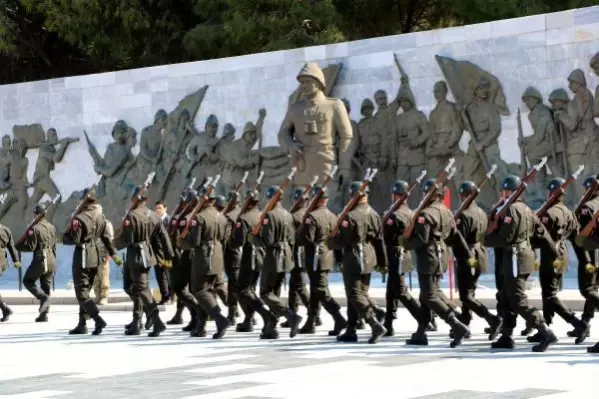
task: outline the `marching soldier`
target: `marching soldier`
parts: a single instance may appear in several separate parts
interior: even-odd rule
[[[368,202],[368,187],[365,192],[360,198],[356,207],[348,213],[341,222],[338,234],[329,241],[332,248],[343,250],[343,276],[348,305],[348,319],[346,331],[341,335],[337,336],[337,340],[341,342],[357,342],[356,326],[358,321],[358,317],[364,318],[371,328],[371,336],[368,342],[372,344],[377,343],[387,332],[381,323],[385,315],[385,311],[377,307],[374,301],[369,297],[368,293],[372,271],[377,266],[383,269],[387,269],[387,261],[382,234],[382,229],[380,217]],[[363,183],[356,181],[350,184],[350,195],[355,196]]]
[[[245,317],[242,323],[237,324],[236,329],[237,332],[252,332],[254,324],[253,319],[254,313],[257,312],[262,316],[265,326],[273,315],[265,308],[263,303],[258,297],[255,291],[262,268],[264,256],[264,249],[255,246],[249,236],[254,225],[259,222],[261,213],[258,208],[259,200],[259,192],[249,190],[245,193],[248,201],[247,209],[240,217],[236,223],[231,237],[230,244],[233,249],[241,248],[242,252],[240,269],[239,274],[239,285],[238,290],[240,307],[242,307]]]
[[[543,352],[552,344],[558,341],[556,336],[546,325],[542,315],[538,310],[530,306],[525,291],[526,279],[534,272],[535,256],[531,240],[537,238],[547,241],[543,226],[536,215],[520,198],[510,205],[494,232],[487,232],[485,239],[485,246],[501,249],[503,285],[501,298],[504,307],[503,316],[504,320],[501,332],[501,337],[491,345],[492,348],[507,349],[513,349],[515,345],[512,338],[513,330],[516,326],[517,316],[521,315],[529,324],[534,326],[539,331],[540,337],[539,344],[533,347],[533,352]],[[502,183],[502,198],[508,198],[522,183],[519,177],[512,175],[505,178]],[[542,245],[551,245],[548,241]]]
[[[397,309],[395,301],[399,300],[406,307],[414,319],[419,320],[421,309],[419,302],[410,295],[405,279],[405,273],[410,271],[412,266],[411,256],[410,252],[404,249],[401,244],[401,238],[412,217],[413,212],[409,207],[406,200],[388,219],[383,226],[383,231],[389,264],[388,277],[386,289],[386,312],[384,325],[387,331],[387,336],[394,336],[393,321],[395,317],[394,312]],[[398,201],[399,199],[408,195],[409,186],[407,182],[399,180],[392,185],[392,202]]]
[[[265,254],[262,273],[260,279],[260,299],[268,306],[274,317],[269,317],[261,335],[262,339],[274,339],[278,338],[276,318],[282,316],[286,318],[289,325],[291,339],[297,334],[302,318],[289,307],[284,305],[279,295],[281,287],[285,278],[285,273],[293,268],[292,254],[295,238],[294,224],[293,217],[288,211],[284,209],[280,199],[272,210],[268,212],[262,222],[262,227],[258,236],[251,236],[255,246],[264,248]],[[279,190],[279,186],[272,186],[267,189],[266,194],[267,199],[271,200]]]
[[[540,219],[548,233],[557,245],[559,255],[559,259],[554,252],[543,246],[540,247],[541,257],[539,275],[542,292],[543,312],[545,322],[550,325],[554,314],[557,314],[568,323],[575,327],[577,334],[576,344],[582,343],[589,333],[589,326],[587,322],[579,320],[571,310],[567,308],[558,297],[559,285],[568,262],[568,251],[565,244],[565,240],[578,231],[578,223],[572,211],[567,208],[564,203],[565,194],[562,194],[554,205],[550,207]],[[555,178],[549,182],[547,188],[550,196],[566,182],[561,178]],[[540,342],[542,336],[538,333],[526,339],[530,342]]]
[[[227,329],[230,325],[226,317],[222,315],[221,310],[216,300],[215,289],[216,284],[222,276],[224,269],[224,264],[222,244],[226,237],[227,222],[225,217],[215,207],[216,194],[212,190],[204,206],[195,217],[188,221],[190,223],[189,234],[184,238],[179,237],[179,242],[182,247],[193,250],[193,261],[191,271],[191,290],[201,308],[198,321],[191,335],[198,337],[205,337],[205,327],[208,315],[215,320],[217,330],[213,335],[213,339],[221,339],[225,334]],[[205,191],[200,193],[200,197],[206,195]]]
[[[468,327],[472,318],[472,312],[484,319],[489,325],[489,340],[494,340],[501,329],[502,319],[494,315],[479,301],[475,297],[478,280],[481,274],[488,272],[488,260],[486,249],[481,243],[487,230],[488,222],[486,213],[479,207],[474,199],[468,207],[463,210],[456,222],[457,227],[477,260],[475,267],[471,267],[468,263],[468,259],[462,256],[456,256],[457,262],[457,283],[462,309],[460,321]],[[461,201],[465,200],[479,189],[472,181],[464,181],[458,188]]]
[[[448,255],[447,244],[452,245],[456,254],[461,253],[470,254],[466,244],[462,242],[451,212],[443,203],[445,187],[437,185],[435,179],[429,179],[422,186],[422,191],[425,195],[431,190],[435,190],[431,202],[419,213],[411,236],[407,239],[402,237],[402,242],[405,249],[415,251],[420,291],[420,298],[421,309],[417,331],[405,342],[409,345],[428,345],[428,340],[426,332],[432,317],[431,310],[451,326],[453,333],[453,340],[450,344],[451,348],[458,346],[469,333],[468,327],[461,323],[454,311],[449,305],[449,301],[441,290],[439,285],[440,279],[447,265]]]
[[[330,271],[333,267],[334,261],[333,251],[328,247],[328,237],[330,232],[334,227],[337,221],[337,216],[328,209],[328,191],[321,186],[315,185],[312,190],[313,197],[322,190],[322,194],[316,207],[306,218],[305,223],[301,228],[301,236],[305,244],[305,263],[310,283],[310,303],[308,309],[308,317],[305,324],[300,330],[300,334],[313,334],[317,325],[320,303],[332,317],[335,323],[333,330],[329,331],[329,336],[338,336],[347,326],[347,322],[340,312],[340,306],[331,295],[329,290],[328,277]]]
[[[127,253],[125,263],[131,283],[130,291],[134,301],[140,301],[146,311],[148,322],[145,326],[154,328],[147,336],[151,337],[157,337],[167,328],[160,318],[158,306],[152,295],[149,285],[149,269],[155,266],[170,267],[174,254],[169,238],[159,217],[147,207],[147,192],[137,187],[133,193],[132,200],[135,201],[135,206],[123,220],[121,240],[127,247]],[[126,331],[125,335],[140,335],[140,322],[142,315],[142,309],[137,308],[134,317],[134,321]]]
[[[222,211],[232,199],[235,201],[232,208],[225,216],[227,220],[227,227],[229,232],[227,241],[223,243],[224,255],[224,268],[227,279],[227,292],[226,296],[227,300],[228,313],[227,317],[231,325],[235,325],[236,319],[239,315],[238,308],[239,276],[242,251],[241,248],[233,249],[230,244],[230,234],[241,210],[239,205],[239,201],[234,191],[227,193],[227,197],[220,200],[221,204],[217,204],[217,210]]]
[[[117,265],[122,265],[123,261],[118,255],[111,238],[107,226],[107,221],[100,208],[97,204],[96,194],[85,189],[82,194],[81,212],[73,217],[69,226],[63,236],[63,244],[76,246],[73,253],[72,272],[75,289],[75,294],[79,303],[79,321],[76,327],[68,332],[71,334],[88,334],[86,316],[91,317],[96,322],[92,335],[99,335],[106,326],[106,322],[99,314],[99,310],[96,304],[89,296],[100,265],[103,262],[98,244],[98,238],[102,243],[104,249]]]
[[[47,322],[50,306],[51,284],[53,275],[56,269],[56,228],[45,218],[46,210],[46,206],[42,204],[38,204],[34,207],[33,212],[36,217],[41,216],[39,222],[28,229],[21,240],[16,243],[17,250],[23,252],[33,252],[32,261],[23,278],[23,283],[29,292],[40,301],[39,312],[39,316],[34,320],[37,322]],[[40,288],[36,284],[36,280],[40,280]]]
[[[14,243],[12,233],[8,228],[0,223],[0,275],[8,268],[8,262],[6,256],[6,250],[9,253],[13,261],[15,268],[19,269],[22,265],[19,255]],[[2,318],[0,318],[0,322],[4,322],[8,321],[13,312],[8,306],[0,294],[0,309],[2,313]]]

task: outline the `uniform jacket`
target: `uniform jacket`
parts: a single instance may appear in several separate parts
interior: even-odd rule
[[[242,247],[233,247],[231,244],[233,230],[240,213],[241,209],[239,205],[237,205],[229,212],[225,215],[227,222],[226,240],[222,243],[224,250],[224,264],[226,269],[232,268],[236,269],[240,267],[242,254]]]
[[[390,216],[383,226],[383,233],[389,264],[389,273],[402,274],[411,270],[412,266],[411,252],[403,248],[400,241],[405,229],[409,224],[413,215],[413,211],[405,203]]]
[[[11,231],[5,226],[0,224],[0,273],[4,272],[8,266],[8,262],[6,252],[7,250],[13,262],[13,263],[20,262],[20,258],[17,249],[16,249]]]
[[[74,245],[75,249],[73,253],[73,266],[85,268],[95,268],[103,263],[102,254],[104,249],[109,256],[114,256],[117,252],[113,244],[107,221],[100,208],[94,207],[90,207],[72,218],[70,227],[63,236],[63,243],[66,245]],[[102,247],[98,246],[98,241],[101,241]]]
[[[265,272],[276,273],[280,273],[292,270],[293,268],[292,249],[295,243],[295,234],[293,216],[278,203],[271,211],[267,213],[262,223],[261,231],[259,236],[253,238],[255,246],[264,248],[265,254],[263,267]]]
[[[249,269],[258,271],[262,269],[264,258],[264,248],[257,247],[253,244],[253,240],[248,239],[251,234],[251,231],[254,225],[259,222],[261,212],[258,208],[253,208],[242,215],[236,223],[235,228],[231,237],[230,244],[232,248],[238,249],[242,249],[242,254],[240,268]]]
[[[387,268],[388,264],[384,242],[382,238],[382,228],[380,216],[367,204],[358,204],[353,210],[349,212],[341,222],[339,232],[329,243],[331,247],[343,250],[343,272],[352,275],[370,274],[377,265],[383,268]]]
[[[33,252],[33,257],[30,267],[43,266],[44,270],[47,272],[56,270],[56,230],[54,226],[43,217],[38,223],[28,229],[24,235],[24,240],[16,243],[17,250],[23,252]]]
[[[541,215],[540,220],[551,237],[557,246],[558,254],[560,258],[567,266],[568,262],[568,251],[565,242],[566,239],[576,234],[578,230],[578,222],[572,211],[567,208],[562,202],[558,202],[547,210],[545,214]],[[553,262],[557,257],[555,252],[545,246],[541,246],[540,252],[541,254],[541,268],[549,268],[553,269]]]
[[[307,268],[306,260],[305,247],[305,242],[302,234],[295,234],[295,244],[293,248],[293,255],[294,267],[305,269]],[[297,211],[292,214],[293,218],[293,226],[296,233],[301,223],[307,209],[304,203]]]
[[[580,264],[585,265],[589,263],[597,265],[597,261],[596,250],[599,249],[599,234],[598,229],[595,229],[594,233],[589,237],[582,240],[582,248],[576,242],[580,240],[572,240],[574,250]],[[599,209],[599,195],[583,204],[580,208],[580,211],[578,215],[578,220],[579,228],[583,229],[592,219],[593,214]]]
[[[301,237],[305,244],[305,264],[307,269],[314,271],[321,270],[326,271],[332,269],[335,261],[333,251],[329,246],[328,237],[330,232],[336,224],[338,219],[336,215],[325,206],[322,206],[317,208],[307,216],[305,223],[301,230]]]
[[[222,243],[226,239],[227,229],[227,222],[226,217],[219,212],[214,206],[207,206],[189,221],[190,225],[189,233],[184,239],[180,238],[179,242],[182,247],[193,250],[193,262],[192,266],[199,275],[219,275],[223,273],[224,269],[224,256]]]
[[[488,218],[486,213],[473,201],[468,208],[464,209],[456,221],[457,228],[465,239],[468,246],[472,251],[477,261],[477,266],[482,273],[487,273],[489,264],[486,249],[483,244],[485,234],[488,227]],[[456,256],[458,267],[461,268],[470,269],[467,263],[468,259],[462,256]]]

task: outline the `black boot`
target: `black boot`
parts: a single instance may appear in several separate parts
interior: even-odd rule
[[[428,339],[426,333],[428,325],[423,325],[419,324],[419,325],[416,332],[412,334],[412,335],[410,339],[406,340],[406,344],[408,345],[421,346],[427,346],[428,344]]]
[[[365,323],[363,319],[361,318],[359,318],[357,322],[356,329],[357,330],[361,330],[365,329]]]
[[[260,339],[279,339],[279,334],[277,330],[277,318],[273,315],[268,316],[270,317],[265,317],[264,323],[264,327],[260,335]]]
[[[35,320],[35,322],[48,322],[48,314],[46,313],[42,313],[38,315],[38,316]]]
[[[577,319],[575,316],[572,323],[575,328],[576,335],[575,344],[578,345],[584,342],[590,335],[590,325],[586,321]]]
[[[455,314],[451,314],[448,319],[448,322],[452,328],[454,335],[452,342],[451,342],[449,347],[454,348],[462,344],[463,339],[470,334],[468,327],[459,321]]]
[[[286,310],[283,315],[287,320],[290,329],[290,333],[289,334],[290,338],[294,338],[297,334],[299,330],[299,327],[303,318],[290,310]]]
[[[527,321],[525,329],[521,331],[521,336],[527,336],[531,334],[534,330],[534,326]]]
[[[79,321],[77,326],[69,331],[69,335],[80,335],[87,334],[88,332],[86,321],[85,317],[83,315],[79,315]]]
[[[383,325],[376,319],[372,318],[368,320],[368,324],[370,325],[371,329],[371,336],[368,340],[369,344],[375,344],[380,341],[381,337],[383,337],[387,332],[387,331]]]
[[[558,342],[557,338],[553,332],[548,328],[546,324],[542,323],[537,328],[541,336],[541,340],[538,345],[533,346],[532,351],[535,352],[545,352],[549,346]]]
[[[236,330],[238,332],[253,332],[254,328],[254,323],[252,323],[252,319],[250,318],[245,318],[243,322],[238,324],[237,323]]]
[[[330,336],[338,336],[343,330],[347,328],[347,321],[340,312],[339,309],[337,312],[332,315],[334,320],[334,329],[328,332],[329,337]]]
[[[172,319],[167,321],[166,324],[169,325],[180,325],[184,323],[182,316],[184,309],[184,307],[177,307],[176,312]]]
[[[239,314],[238,310],[236,305],[234,306],[229,307],[228,312],[227,318],[230,326],[235,325],[236,323],[236,318]]]
[[[221,314],[219,310],[218,313],[214,313],[213,316],[216,325],[217,331],[213,335],[213,339],[220,339],[225,336],[226,331],[231,325],[228,319]]]
[[[537,334],[531,335],[526,337],[527,342],[534,343],[539,343],[542,341],[543,335],[539,332],[535,333]]]
[[[487,310],[488,314],[485,317],[485,319],[489,325],[488,339],[489,341],[493,341],[497,336],[501,330],[501,329],[503,325],[503,320],[501,317],[493,315],[489,312]]]
[[[142,329],[142,325],[141,320],[135,319],[129,324],[129,328],[126,329],[125,334],[125,335],[132,336],[136,336],[141,334]]]
[[[315,326],[318,327],[322,326],[323,324],[323,323],[319,315],[318,314],[315,318]]]
[[[379,323],[383,323],[385,319],[386,313],[385,309],[378,307],[374,307],[375,318],[376,318]]]
[[[39,310],[40,317],[43,314],[47,314],[49,310],[50,306],[50,298],[48,295],[44,294],[39,298],[40,303]]]
[[[103,318],[98,314],[97,315],[93,317],[95,324],[94,330],[92,331],[92,335],[100,335],[105,327],[107,326],[107,324]]]
[[[574,328],[574,329],[567,332],[567,336],[570,337],[574,338],[578,337],[578,332],[576,328]],[[590,337],[590,318],[587,317],[583,315],[584,316],[580,319],[581,321],[586,323],[589,327],[589,335]],[[588,337],[588,336],[586,337],[587,339]]]
[[[93,319],[95,323],[95,327],[91,335],[97,335],[101,334],[102,330],[107,326],[106,322],[103,319],[99,314],[100,313],[97,305],[92,299],[88,299],[88,300],[84,302],[83,306],[86,312],[86,315],[89,315]]]
[[[198,319],[198,318],[195,312],[193,313],[192,313],[190,322],[186,326],[181,329],[181,331],[186,332],[192,332],[195,328],[196,323],[197,325]]]
[[[190,336],[193,337],[197,337],[202,338],[207,336],[205,328],[206,324],[206,319],[200,317],[196,323],[194,329],[190,332]]]
[[[144,326],[145,330],[151,330],[154,325],[154,318],[151,313],[146,313],[146,321]]]
[[[429,324],[426,328],[426,332],[435,332],[438,330],[436,322],[436,317],[433,313],[433,315]]]
[[[515,348],[515,344],[513,339],[512,339],[510,335],[501,335],[499,339],[491,344],[491,348],[494,349],[513,349]]]
[[[4,322],[8,321],[13,312],[4,301],[1,301],[0,304],[0,309],[2,313],[2,317],[0,320],[0,322]]]
[[[308,316],[308,317],[304,325],[299,330],[299,334],[315,334],[315,328],[316,318],[312,316]]]
[[[385,319],[384,324],[383,324],[386,330],[385,336],[389,337],[390,336],[394,336],[393,319],[394,321],[393,314],[391,313],[387,313]]]
[[[337,336],[337,341],[340,342],[353,343],[358,341],[357,332],[356,334],[356,329],[351,327],[348,327],[343,334]]]
[[[148,332],[148,337],[158,337],[160,334],[166,330],[166,326],[162,321],[159,316],[159,312],[158,309],[154,309],[150,314],[148,318],[148,320],[152,320],[151,326],[152,325],[153,329],[149,334]],[[148,323],[146,323],[147,327]]]
[[[587,347],[587,353],[599,353],[599,342],[594,345],[595,346],[589,347]]]

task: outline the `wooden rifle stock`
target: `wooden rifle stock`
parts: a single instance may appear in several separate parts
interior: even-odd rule
[[[592,185],[585,193],[581,198],[577,206],[574,211],[575,216],[579,216],[581,208],[585,203],[589,201],[592,196],[599,188],[599,180],[595,179],[594,178]]]
[[[217,175],[213,181],[208,185],[206,190],[200,198],[198,202],[194,207],[190,213],[186,220],[189,221],[193,220],[197,214],[202,210],[209,198],[211,194],[214,190],[216,185],[220,178],[220,175]],[[184,230],[180,233],[180,238],[185,239],[189,233],[190,223],[186,223]]]
[[[300,209],[304,202],[305,202],[305,198],[309,195],[313,187],[316,183],[318,180],[318,175],[316,175],[313,179],[310,184],[306,186],[306,187],[302,193],[301,197],[297,199],[291,207],[289,211],[289,212],[293,214],[294,213],[299,209]]]
[[[467,209],[476,198],[480,192],[482,188],[490,179],[497,167],[496,164],[493,164],[490,171],[483,177],[477,186],[477,190],[469,195],[461,204],[457,211],[455,212],[454,216],[454,220],[458,220],[459,217],[464,210]]]
[[[102,177],[100,177],[90,188],[84,197],[80,200],[70,218],[68,224],[64,233],[65,234],[69,233],[71,228],[72,222],[74,217],[81,213],[83,206],[93,192],[94,194],[100,181]]]
[[[597,224],[597,220],[599,217],[599,210],[597,210],[592,216],[591,220],[590,220],[580,232],[579,235],[586,237],[588,237],[592,235],[596,228]]]
[[[550,208],[556,203],[560,196],[566,192],[567,187],[575,181],[578,177],[584,168],[584,165],[580,165],[574,173],[568,177],[568,178],[558,189],[554,190],[545,202],[539,209],[536,214],[539,217],[545,214],[549,208]]]
[[[29,224],[21,236],[15,243],[16,246],[22,244],[26,237],[27,233],[27,231],[37,224],[38,224],[41,219],[47,214],[48,210],[51,206],[56,204],[56,203],[60,197],[59,193],[52,201],[48,206],[45,211],[35,216],[35,217]]]
[[[247,196],[241,206],[240,211],[235,220],[235,222],[232,227],[231,235],[234,233],[241,218],[247,211],[251,200],[251,193],[255,192],[260,185],[262,181],[264,175],[264,171],[260,171],[260,173],[257,179],[254,184],[249,191],[250,195]]]
[[[420,185],[424,177],[426,176],[427,172],[426,170],[422,170],[421,174],[409,188],[406,194],[397,199],[384,214],[382,220],[383,224],[390,218],[392,214],[404,204],[410,196],[414,189],[419,185]]]
[[[257,223],[252,227],[252,233],[255,237],[259,235],[261,231],[263,222],[267,215],[276,205],[285,190],[291,182],[295,173],[296,173],[297,169],[296,167],[293,167],[290,173],[287,177],[285,181],[279,186],[279,190],[273,195],[265,207],[260,216]]]
[[[192,190],[196,180],[195,176],[190,183],[182,192],[179,199],[177,206],[172,214],[171,221],[168,226],[167,231],[169,235],[174,234],[178,227],[178,222],[173,225],[173,221],[177,222],[181,215],[182,215],[189,205],[186,200],[186,193],[191,190]],[[202,182],[200,186],[203,186],[210,178],[205,177]]]
[[[308,205],[296,230],[296,233],[300,233],[310,213],[311,213],[315,210],[325,191],[329,183],[332,179],[336,173],[338,168],[336,164],[330,174],[325,175],[321,189],[316,193]]]
[[[121,220],[121,224],[119,232],[116,236],[121,235],[124,227],[124,223],[126,218],[132,210],[136,208],[138,204],[141,200],[142,196],[148,188],[152,182],[155,176],[155,172],[151,172],[147,177],[136,196],[131,202],[125,213],[125,214]]]
[[[243,178],[241,180],[236,186],[232,197],[229,201],[224,209],[223,208],[222,214],[225,215],[229,213],[233,208],[239,197],[241,189],[245,184],[247,180],[249,173],[248,171],[245,171]]]

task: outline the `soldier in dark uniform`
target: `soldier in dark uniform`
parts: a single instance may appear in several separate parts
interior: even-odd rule
[[[102,241],[103,247],[117,265],[122,265],[123,261],[118,255],[108,231],[106,219],[101,210],[97,205],[97,200],[94,193],[89,193],[89,189],[85,189],[82,194],[81,200],[85,201],[82,205],[80,213],[73,217],[69,226],[63,236],[63,244],[76,246],[73,253],[72,270],[76,297],[79,303],[79,321],[76,327],[68,332],[71,334],[88,334],[86,316],[91,317],[96,324],[92,334],[99,335],[107,324],[99,314],[99,310],[96,304],[90,297],[90,291],[102,260],[100,250],[98,246],[98,238]]]
[[[482,244],[488,225],[487,214],[477,205],[476,201],[472,201],[470,205],[462,212],[456,222],[457,228],[465,239],[470,249],[476,258],[476,265],[472,268],[468,263],[468,259],[462,256],[456,256],[457,262],[457,283],[462,310],[460,321],[468,327],[472,318],[472,312],[484,319],[489,325],[489,340],[494,340],[501,329],[502,319],[492,313],[479,301],[475,297],[478,280],[481,274],[488,272],[488,258],[486,249]],[[476,184],[470,181],[464,181],[458,188],[461,201],[465,201],[469,196],[478,190]]]
[[[409,208],[407,200],[389,218],[383,226],[383,231],[389,264],[388,276],[386,290],[386,310],[384,326],[387,330],[386,336],[394,336],[393,321],[395,317],[396,303],[398,299],[408,310],[414,319],[419,320],[421,309],[419,302],[410,295],[405,279],[405,273],[410,271],[412,266],[411,253],[403,248],[400,241],[405,229],[409,224],[414,212]],[[399,179],[392,185],[392,202],[394,203],[403,197],[407,197],[409,187],[408,183]]]
[[[12,233],[8,228],[0,223],[0,275],[5,272],[8,267],[8,261],[6,255],[7,250],[13,261],[15,268],[19,269],[22,265],[19,254],[14,243]],[[8,321],[13,312],[8,306],[0,294],[0,309],[2,313],[2,318],[0,318],[0,322],[4,322]]]
[[[595,310],[599,304],[599,296],[597,276],[597,268],[587,267],[587,265],[597,265],[597,249],[582,248],[575,240],[572,240],[572,245],[578,261],[578,274],[577,272],[579,290],[581,294],[585,299],[584,307],[581,319],[588,325],[594,316]],[[591,195],[588,201],[581,205],[579,213],[576,215],[580,229],[584,228],[596,210],[599,209],[599,190],[595,190]],[[597,180],[595,176],[590,176],[584,181],[583,185],[586,190],[592,190],[594,183]],[[575,329],[567,333],[571,337],[577,337],[578,333]]]
[[[217,330],[213,335],[213,339],[221,339],[225,334],[226,330],[230,325],[226,317],[222,315],[221,310],[216,300],[215,285],[223,273],[224,269],[222,242],[226,239],[227,229],[227,220],[215,207],[216,196],[213,190],[204,206],[193,219],[189,220],[190,226],[188,235],[184,238],[179,237],[179,243],[183,248],[192,249],[194,253],[191,271],[191,290],[200,306],[198,321],[191,335],[197,337],[202,337],[206,336],[205,327],[208,316],[215,320]],[[205,191],[200,193],[200,197],[206,195]]]
[[[447,245],[452,246],[455,253],[471,258],[469,250],[458,231],[451,211],[443,204],[444,194],[444,187],[435,185],[435,180],[429,179],[422,186],[422,190],[425,195],[430,190],[435,190],[430,202],[417,217],[415,226],[410,237],[401,240],[405,249],[415,251],[420,291],[420,297],[421,311],[417,331],[406,342],[410,345],[428,345],[426,331],[432,317],[431,310],[451,326],[453,333],[453,340],[449,346],[457,347],[469,333],[468,327],[461,323],[453,309],[449,305],[449,301],[441,290],[439,284],[441,276],[446,268],[449,255]]]
[[[265,326],[273,315],[265,308],[263,303],[258,297],[255,291],[262,267],[264,255],[264,249],[254,246],[252,240],[248,240],[253,227],[259,220],[261,213],[258,207],[259,201],[259,192],[255,190],[253,191],[248,190],[245,197],[250,197],[247,209],[234,226],[229,245],[234,249],[238,248],[242,248],[242,253],[239,277],[239,285],[238,289],[239,301],[245,316],[244,321],[236,326],[236,332],[253,332],[253,317],[256,310],[262,316]]]
[[[290,308],[284,304],[279,295],[281,287],[285,278],[285,273],[293,268],[292,251],[295,239],[295,235],[293,217],[288,211],[284,209],[280,198],[274,208],[267,214],[262,223],[260,234],[251,238],[256,246],[264,248],[264,259],[263,268],[260,278],[260,298],[269,308],[272,315],[262,314],[267,320],[261,338],[266,339],[278,339],[277,322],[277,317],[285,317],[289,324],[291,339],[297,334],[302,318]],[[266,192],[266,197],[270,200],[279,190],[279,186],[270,186]],[[256,311],[261,312],[255,307]]]
[[[38,223],[28,229],[25,233],[22,240],[16,243],[17,250],[23,252],[33,252],[32,261],[23,278],[23,283],[27,290],[40,301],[39,312],[39,316],[34,320],[37,322],[47,322],[50,305],[51,285],[52,277],[56,270],[56,228],[45,218],[46,210],[45,204],[37,204],[34,208],[33,212],[36,217],[42,215]],[[40,280],[40,288],[35,284],[38,279]]]
[[[148,322],[146,326],[150,325],[154,329],[147,335],[151,337],[158,337],[166,328],[159,315],[159,309],[150,289],[148,275],[150,268],[159,265],[163,267],[168,267],[174,257],[174,252],[168,235],[159,217],[147,207],[147,192],[141,193],[141,189],[135,188],[132,198],[137,198],[136,205],[123,220],[122,233],[120,239],[127,247],[127,253],[125,262],[131,282],[131,294],[135,301],[141,301],[146,311]],[[141,334],[139,321],[142,316],[142,309],[136,309],[134,316],[134,321],[126,332],[126,335],[137,335]]]
[[[492,348],[509,349],[514,349],[514,342],[512,338],[513,330],[516,326],[517,316],[521,315],[527,322],[535,327],[540,332],[540,342],[532,348],[534,352],[544,352],[548,346],[558,341],[556,336],[546,325],[542,315],[538,310],[530,306],[525,291],[526,279],[534,272],[535,256],[531,240],[537,241],[548,248],[555,244],[548,241],[550,237],[546,234],[545,229],[533,211],[520,198],[510,205],[494,231],[486,234],[484,245],[501,249],[503,280],[502,300],[504,304],[502,334],[498,340],[492,343]],[[512,175],[505,178],[502,184],[502,197],[507,197],[522,184],[520,178]]]
[[[337,216],[328,209],[328,192],[325,187],[316,208],[306,218],[305,222],[300,231],[305,250],[305,264],[310,283],[310,303],[308,309],[308,317],[305,324],[300,330],[300,334],[313,334],[317,325],[320,303],[332,317],[335,323],[333,330],[329,331],[329,336],[338,336],[347,326],[347,322],[340,312],[340,306],[331,295],[329,290],[328,277],[330,271],[333,267],[334,261],[333,251],[328,247],[328,237],[330,232],[334,227],[337,221]],[[312,190],[313,197],[323,190],[323,186],[315,185]]]
[[[587,322],[579,320],[571,310],[567,308],[558,297],[559,285],[568,264],[568,251],[564,241],[578,231],[578,222],[573,213],[564,204],[564,194],[562,194],[554,205],[548,209],[546,213],[539,218],[553,240],[558,246],[559,258],[551,251],[544,247],[540,247],[541,257],[539,275],[542,292],[543,312],[546,324],[550,325],[554,314],[557,314],[574,327],[578,334],[576,344],[582,343],[588,334],[589,326]],[[549,182],[547,187],[549,197],[564,184],[565,180],[561,178],[555,178]],[[540,342],[542,335],[538,334],[527,338],[529,342]]]
[[[378,342],[383,335],[387,332],[381,323],[386,312],[378,308],[368,294],[372,272],[376,266],[382,269],[386,269],[388,265],[382,234],[382,228],[380,216],[368,203],[368,188],[365,194],[361,196],[356,207],[348,213],[341,222],[338,234],[329,240],[330,247],[343,250],[343,276],[346,295],[348,303],[348,325],[346,331],[341,335],[337,336],[337,340],[341,342],[357,342],[356,328],[358,317],[362,317],[370,325],[372,334],[368,342],[373,344]],[[353,181],[350,185],[350,195],[354,196],[358,191],[362,183]]]

